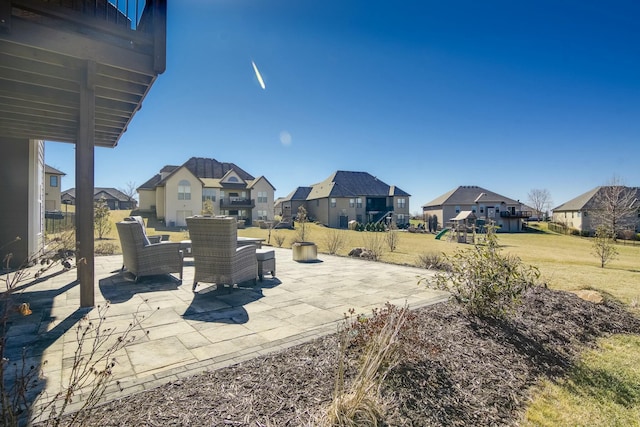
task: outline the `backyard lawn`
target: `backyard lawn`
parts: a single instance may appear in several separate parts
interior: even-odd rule
[[[637,385],[640,377],[636,362],[640,356],[640,335],[613,335],[599,340],[596,347],[585,351],[566,376],[555,380],[542,380],[532,391],[532,399],[521,423],[526,426],[555,425],[639,425],[640,409],[640,389]],[[499,243],[505,252],[520,257],[524,263],[540,268],[541,280],[551,289],[566,290],[592,289],[621,302],[635,314],[639,314],[640,286],[640,244],[636,242],[620,243],[615,246],[619,255],[604,268],[600,268],[599,261],[592,253],[592,239],[557,234],[546,230],[545,224],[539,224],[533,233],[499,234]],[[471,245],[452,243],[446,239],[436,240],[433,234],[420,234],[401,231],[396,248],[392,253],[386,245],[380,261],[419,266],[419,254],[445,253],[450,254],[460,249],[472,249]],[[310,232],[308,240],[316,242],[320,253],[328,253],[328,241],[339,233],[344,242],[336,254],[345,257],[353,247],[367,247],[373,234],[384,240],[385,233],[361,232],[329,229],[315,224],[309,224]],[[274,245],[281,238],[283,247],[290,247],[295,238],[296,230],[270,230],[250,227],[238,231],[241,236],[264,238],[267,244]],[[185,230],[167,232],[163,227],[154,228],[151,224],[148,228],[148,234],[169,234],[172,242],[189,238]],[[119,252],[119,243],[114,225],[106,240],[96,240],[96,246],[107,242],[115,244]],[[129,211],[113,211],[110,218],[114,222],[128,215]]]

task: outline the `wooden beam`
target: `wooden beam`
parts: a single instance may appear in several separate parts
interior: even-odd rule
[[[95,303],[94,290],[95,286],[94,227],[93,221],[94,217],[93,207],[94,177],[95,120],[95,92],[93,84],[95,79],[95,63],[87,60],[86,72],[80,87],[80,111],[77,142],[76,143],[76,219],[77,278],[80,284],[80,307],[92,307]]]
[[[32,47],[78,59],[84,59],[102,63],[109,64],[114,67],[150,75],[154,75],[153,60],[153,55],[135,49],[130,46],[116,46],[105,39],[100,40],[77,33],[62,31],[19,19],[14,18],[12,22],[12,31],[10,35],[6,35],[0,32],[0,40],[21,44],[27,47]]]

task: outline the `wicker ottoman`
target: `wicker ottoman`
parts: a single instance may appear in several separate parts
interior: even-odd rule
[[[263,279],[264,272],[269,272],[273,278],[275,276],[276,266],[275,257],[275,253],[273,249],[256,249],[256,255],[258,263],[258,275],[261,282]]]

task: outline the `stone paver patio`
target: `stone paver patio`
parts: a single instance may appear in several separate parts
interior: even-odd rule
[[[352,307],[358,313],[371,313],[371,309],[383,306],[385,302],[416,308],[445,300],[445,293],[427,289],[417,281],[431,273],[421,269],[321,254],[317,263],[299,263],[292,261],[291,250],[275,248],[277,263],[276,279],[266,275],[264,281],[237,289],[217,291],[205,284],[199,285],[196,294],[191,289],[194,272],[192,259],[186,258],[183,283],[166,275],[143,278],[136,284],[120,271],[122,256],[96,257],[96,304],[110,303],[105,326],[124,331],[137,311],[139,317],[145,316],[141,328],[135,331],[136,340],[116,354],[115,378],[120,381],[120,386],[111,385],[103,400],[108,401],[208,370],[213,370],[302,343],[308,340],[335,332],[345,313]],[[43,369],[49,395],[58,391],[64,378],[68,376],[76,347],[76,328],[82,316],[97,317],[97,309],[79,309],[80,297],[75,270],[61,273],[59,267],[44,280],[24,285],[16,295],[16,302],[29,302],[33,315],[13,319],[8,330],[7,355],[15,361],[26,347],[31,362],[48,361]]]

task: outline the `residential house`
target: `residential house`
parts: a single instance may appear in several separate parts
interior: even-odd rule
[[[598,212],[603,208],[599,205],[599,201],[605,198],[607,192],[611,193],[611,186],[599,186],[584,193],[568,201],[553,209],[552,221],[560,224],[571,229],[577,230],[581,233],[593,233],[597,227]],[[635,231],[640,231],[640,187],[622,187],[624,192],[630,191],[630,197],[627,201],[632,205],[635,205],[636,209],[624,218],[619,218],[619,223],[623,224],[625,228],[635,229]]]
[[[105,200],[110,210],[131,210],[136,209],[137,203],[135,199],[114,188],[100,187],[96,187],[94,190],[94,194],[93,199],[95,203],[101,200]],[[62,203],[65,204],[74,205],[76,201],[76,192],[75,187],[62,192],[61,197]]]
[[[3,112],[0,122],[0,143],[4,149],[0,164],[5,179],[0,190],[0,199],[12,201],[0,206],[0,258],[9,252],[13,254],[11,266],[17,266],[29,257],[37,256],[43,248],[44,188],[44,140],[75,144],[76,218],[77,255],[85,262],[78,263],[77,274],[80,285],[80,306],[93,306],[95,287],[93,201],[95,147],[115,147],[126,130],[134,125],[133,118],[159,75],[164,72],[166,64],[166,36],[167,0],[139,0],[138,7],[126,8],[107,0],[83,1],[41,1],[3,0],[0,4],[0,53],[2,68],[0,75],[0,106]],[[21,239],[7,246],[18,235]]]
[[[61,210],[61,177],[67,174],[45,164],[45,181],[44,185],[45,193],[45,211],[57,211]]]
[[[347,228],[349,221],[354,220],[361,223],[385,221],[389,225],[405,226],[410,221],[409,201],[410,195],[396,186],[387,184],[366,172],[336,171],[325,180],[309,187],[299,187],[291,193],[281,202],[283,219],[296,218],[298,206],[304,206],[309,217],[329,227],[336,228]]]
[[[180,166],[166,166],[157,174],[139,187],[138,191],[141,210],[154,212],[158,219],[164,220],[168,226],[186,226],[185,218],[202,213],[206,200],[211,202],[214,215],[231,215],[243,220],[248,225],[257,220],[274,220],[274,186],[263,176],[256,178],[233,163],[220,162],[214,159],[193,157]]]
[[[472,211],[477,221],[486,222],[492,221],[499,227],[498,231],[507,232],[518,232],[523,230],[523,224],[533,213],[528,210],[524,210],[522,202],[498,194],[478,186],[459,186],[422,206],[425,223],[429,217],[435,215],[438,220],[438,227],[444,227],[463,211]]]

